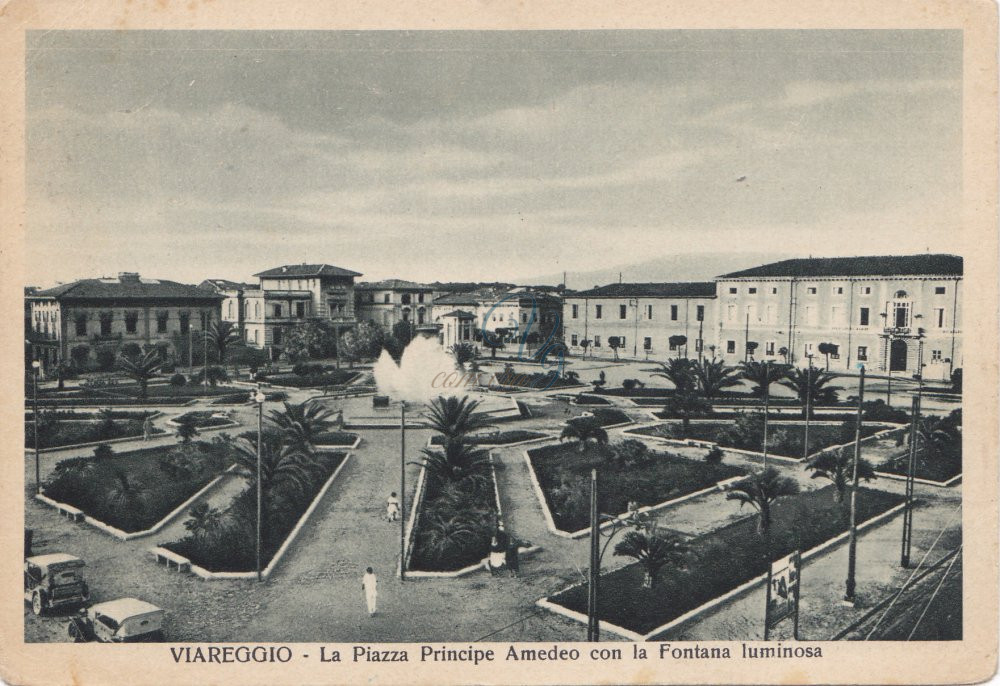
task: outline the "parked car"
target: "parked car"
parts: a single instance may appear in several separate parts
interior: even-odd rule
[[[82,570],[85,565],[82,559],[61,552],[34,556],[26,558],[24,566],[24,599],[31,604],[33,614],[40,615],[53,608],[84,605],[89,599],[89,589],[83,578]]]
[[[122,598],[116,600],[100,603],[83,610],[73,617],[67,627],[68,635],[76,642],[95,641],[108,643],[127,642],[156,642],[164,640],[162,629],[165,611],[147,602],[133,598]]]

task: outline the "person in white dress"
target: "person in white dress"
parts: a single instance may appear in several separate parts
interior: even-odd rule
[[[362,579],[362,586],[365,596],[367,608],[370,616],[375,615],[377,604],[377,578],[372,567],[368,567]]]
[[[387,520],[391,522],[398,521],[400,514],[400,503],[395,492],[392,492],[387,501]]]

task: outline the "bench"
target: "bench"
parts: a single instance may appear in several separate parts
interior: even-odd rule
[[[59,503],[57,507],[59,514],[66,517],[72,521],[77,522],[83,521],[85,517],[83,511],[67,504]]]
[[[149,550],[156,560],[157,564],[163,562],[169,571],[172,564],[178,572],[189,572],[191,564],[189,560],[169,550],[159,547],[154,547]]]

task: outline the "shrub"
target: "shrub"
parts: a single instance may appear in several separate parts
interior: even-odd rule
[[[121,349],[121,354],[126,357],[132,359],[136,359],[142,356],[143,352],[139,345],[133,342],[129,342],[124,344]]]
[[[293,373],[299,376],[309,376],[322,374],[324,370],[323,364],[315,363],[297,362],[292,369]]]
[[[170,379],[171,385],[178,387],[184,386],[187,382],[187,378],[181,373],[175,373]]]
[[[721,464],[723,460],[724,454],[723,450],[717,445],[715,445],[707,452],[704,458],[704,461],[709,464]]]
[[[873,422],[905,423],[909,421],[909,417],[906,411],[889,406],[881,399],[863,402],[863,420]]]
[[[645,443],[633,438],[628,438],[614,445],[612,450],[616,458],[624,465],[629,467],[641,465],[648,463],[651,457],[648,448]]]
[[[215,386],[221,382],[227,382],[229,378],[225,368],[218,366],[209,366],[207,370],[208,381],[210,385]],[[203,383],[207,371],[203,368],[196,373],[191,378],[191,382],[197,384]]]
[[[110,371],[115,367],[116,359],[115,350],[108,348],[102,348],[97,351],[96,355],[98,368],[102,371]]]
[[[73,365],[79,370],[83,370],[87,368],[89,363],[90,350],[90,346],[84,344],[74,346],[70,352]]]
[[[963,385],[963,375],[962,368],[955,368],[951,375],[951,381],[952,391],[955,393],[962,393]]]
[[[111,457],[115,454],[112,448],[108,443],[101,443],[94,448],[94,458],[98,460],[106,459]]]

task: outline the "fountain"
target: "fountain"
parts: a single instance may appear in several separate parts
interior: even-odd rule
[[[480,402],[479,411],[497,419],[520,415],[516,403],[511,397],[482,391],[476,388],[480,381],[484,386],[492,382],[493,372],[473,372],[457,368],[454,358],[432,337],[417,336],[404,349],[399,364],[384,349],[373,367],[373,376],[379,394],[390,398],[387,406],[375,407],[371,396],[346,398],[337,403],[343,412],[345,428],[398,428],[400,423],[400,403],[405,402],[407,409],[407,427],[419,427],[423,424],[421,416],[427,404],[439,396],[469,396]]]

